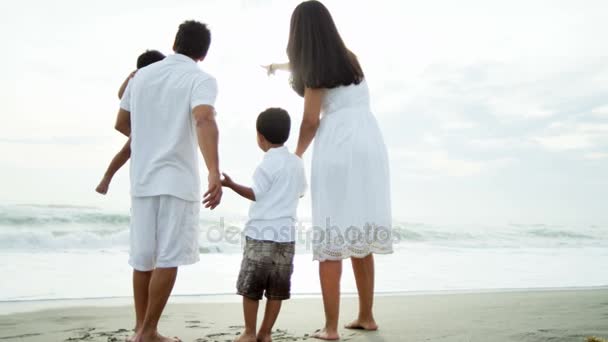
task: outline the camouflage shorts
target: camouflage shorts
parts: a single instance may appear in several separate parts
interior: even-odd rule
[[[242,260],[241,268],[237,282],[237,294],[256,300],[260,300],[265,293],[267,299],[278,300],[290,299],[291,276],[293,272],[293,261],[295,249],[295,242],[280,243],[272,241],[267,241],[257,240],[247,237]]]

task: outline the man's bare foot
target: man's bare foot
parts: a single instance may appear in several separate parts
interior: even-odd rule
[[[157,333],[156,333],[149,336],[145,336],[142,334],[138,334],[133,342],[182,342],[182,340],[176,337],[172,338],[163,336]]]
[[[272,342],[272,339],[271,334],[263,335],[258,334],[257,338],[257,342]]]
[[[96,192],[103,195],[107,194],[110,182],[110,181],[105,178],[104,177],[95,190]]]
[[[257,342],[257,339],[255,334],[253,333],[242,333],[239,337],[234,340],[234,342]]]
[[[328,331],[324,328],[324,329],[317,330],[312,336],[314,338],[324,340],[338,340],[341,338],[340,337],[337,331],[336,332],[332,332]]]
[[[370,331],[374,331],[378,329],[378,326],[374,320],[363,320],[357,319],[352,322],[346,325],[345,328],[348,329],[365,330]]]

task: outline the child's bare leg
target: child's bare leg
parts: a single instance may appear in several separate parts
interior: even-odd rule
[[[108,167],[101,181],[97,187],[96,192],[100,193],[105,195],[107,192],[112,179],[116,172],[128,161],[130,157],[131,151],[130,147],[131,139],[129,139],[122,148],[115,156]]]
[[[266,305],[264,317],[259,331],[257,337],[258,342],[268,342],[272,341],[271,335],[273,327],[275,323],[281,308],[282,300],[267,300]]]
[[[259,300],[251,299],[243,296],[243,309],[245,324],[245,329],[243,333],[234,342],[257,342],[256,333],[257,315],[259,304]]]

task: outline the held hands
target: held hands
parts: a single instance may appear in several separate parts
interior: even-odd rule
[[[203,198],[203,203],[205,208],[209,208],[212,210],[220,204],[222,195],[222,182],[219,173],[210,173],[208,177],[208,189]]]
[[[233,180],[225,173],[222,173],[223,177],[223,178],[221,181],[222,186],[230,188],[232,188],[232,187],[234,184]]]

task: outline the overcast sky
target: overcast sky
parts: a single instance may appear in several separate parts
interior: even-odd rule
[[[608,1],[336,1],[324,1],[332,13],[347,45],[359,56],[372,92],[373,108],[383,130],[390,154],[395,218],[401,221],[480,223],[510,223],[608,224],[608,46],[606,42]],[[123,79],[134,69],[136,57],[146,49],[158,49],[169,55],[178,24],[189,18],[209,23],[213,38],[208,58],[199,65],[218,79],[220,91],[217,107],[221,136],[221,168],[246,185],[262,155],[255,143],[255,117],[269,105],[288,108],[294,123],[288,146],[294,150],[303,102],[289,87],[286,73],[267,78],[259,64],[286,61],[285,49],[291,11],[298,2],[264,0],[252,1],[77,1],[3,1],[0,5],[0,37],[4,47],[0,60],[2,100],[0,104],[0,202],[86,205],[128,211],[128,168],[120,171],[105,198],[93,191],[108,162],[126,140],[112,129],[118,105],[116,92]],[[216,215],[246,215],[248,203],[229,192]],[[309,197],[302,201],[301,216],[309,216]]]

